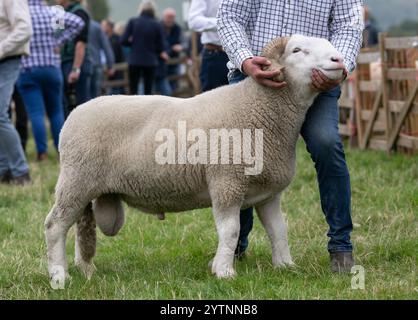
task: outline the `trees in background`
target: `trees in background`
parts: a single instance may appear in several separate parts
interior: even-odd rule
[[[398,25],[392,26],[388,31],[389,35],[397,37],[402,36],[417,36],[418,34],[418,20],[406,20],[404,21]]]

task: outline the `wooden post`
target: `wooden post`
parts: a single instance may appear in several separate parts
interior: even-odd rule
[[[389,87],[387,76],[387,70],[388,68],[387,63],[387,59],[385,42],[387,35],[386,33],[379,33],[379,44],[381,57],[382,69],[382,78],[383,100],[383,104],[385,116],[386,126],[386,140],[388,142],[391,131],[392,121],[389,106]]]

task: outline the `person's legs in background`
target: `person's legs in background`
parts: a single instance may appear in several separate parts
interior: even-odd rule
[[[155,91],[159,94],[165,96],[171,96],[172,94],[172,92],[170,84],[167,78],[168,77],[160,77],[156,79],[155,84]]]
[[[167,68],[167,77],[168,77],[181,74],[180,73],[180,66],[179,64],[176,64],[172,65],[168,65]],[[171,80],[173,81],[169,81],[170,86],[173,93],[178,87],[178,81],[176,80]]]
[[[202,65],[201,69],[200,76],[202,91],[205,92],[228,84],[228,71],[227,64],[229,59],[225,52],[213,50],[204,49],[202,53]]]
[[[152,95],[153,91],[153,87],[155,80],[155,75],[156,67],[142,67],[143,76],[144,82],[144,94],[147,95]]]
[[[43,79],[43,92],[45,103],[46,112],[50,122],[52,136],[54,141],[55,148],[58,152],[59,136],[64,123],[64,114],[62,105],[63,81],[62,75],[58,69],[53,67],[48,68],[46,76]]]
[[[65,119],[69,116],[70,112],[77,106],[75,91],[75,87],[74,84],[69,84],[68,81],[68,77],[71,71],[73,62],[71,61],[66,61],[68,62],[63,62],[61,67],[62,71],[63,80],[64,80],[63,102],[63,106]]]
[[[92,76],[93,72],[93,67],[91,62],[86,59],[85,60],[81,68],[80,78],[79,79],[75,85],[76,91],[76,98],[77,106],[89,101],[91,98],[90,93]]]
[[[98,65],[100,66],[93,66],[92,71],[91,81],[90,90],[90,98],[93,99],[97,97],[101,96],[102,91],[103,75],[103,70],[102,66]]]
[[[32,125],[32,130],[36,145],[38,160],[42,160],[46,155],[48,150],[47,137],[47,133],[45,123],[45,107],[42,88],[42,83],[44,75],[43,68],[32,68],[28,70],[23,70],[18,81],[18,88],[23,100]],[[53,86],[52,82],[47,84]]]
[[[141,68],[137,66],[133,65],[129,65],[129,89],[130,87],[129,94],[132,95],[137,95],[138,93],[138,87],[141,74]]]
[[[351,253],[353,249],[350,239],[350,235],[353,228],[351,216],[351,197],[350,176],[345,157],[343,145],[340,138],[338,129],[339,113],[338,102],[341,92],[339,87],[328,92],[322,93],[318,96],[313,105],[309,110],[301,132],[313,160],[316,168],[321,200],[321,205],[327,222],[329,226],[328,236],[330,240],[328,244],[328,250],[331,254],[331,259],[337,253],[347,253],[339,266],[332,265],[333,271],[349,271],[354,263]]]
[[[26,160],[19,136],[16,130],[12,124],[9,117],[8,111],[14,87],[15,84],[19,75],[20,58],[16,58],[0,62],[0,74],[2,75],[0,79],[0,178],[1,182],[10,182],[14,184],[24,184],[30,182],[29,171],[29,167]]]
[[[15,110],[14,108],[15,114],[15,126],[20,138],[23,150],[26,151],[26,147],[28,139],[28,118],[24,103],[20,95],[16,85],[15,84],[14,91],[12,97],[14,104]],[[9,111],[9,116],[12,120],[12,104],[10,104]]]

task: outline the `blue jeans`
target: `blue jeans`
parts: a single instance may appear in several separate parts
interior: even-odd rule
[[[90,100],[91,79],[93,72],[93,68],[91,62],[85,59],[81,69],[79,80],[74,84],[69,84],[67,80],[73,66],[73,61],[67,61],[62,63],[62,72],[64,79],[64,113],[66,118],[73,109],[82,104]],[[73,94],[75,94],[75,101],[69,97]]]
[[[304,123],[301,132],[316,168],[322,208],[329,227],[328,235],[330,239],[328,246],[328,252],[351,252],[353,248],[349,237],[353,229],[351,217],[351,195],[350,178],[343,147],[338,130],[339,109],[338,102],[341,92],[339,87],[327,92],[321,93],[316,99],[308,112]],[[248,246],[248,236],[252,229],[253,221],[253,208],[241,211],[241,228],[237,251],[244,252]],[[235,72],[228,77],[231,84],[241,81],[246,77],[239,72]]]
[[[102,90],[103,78],[103,74],[104,70],[102,66],[98,65],[100,66],[93,66],[92,69],[92,74],[90,84],[90,99],[93,99],[97,97],[101,96]]]
[[[228,80],[227,76],[228,72],[227,64],[229,60],[225,52],[204,49],[202,53],[202,65],[200,75],[200,79],[203,93],[205,92],[228,84]]]
[[[23,69],[18,81],[18,88],[23,100],[32,125],[32,130],[35,140],[38,154],[48,153],[48,145],[47,132],[45,124],[45,114],[47,115],[50,122],[52,134],[55,146],[58,151],[59,135],[64,123],[63,94],[63,79],[60,68],[52,67],[35,67],[33,68]]]
[[[172,89],[167,77],[157,77],[155,81],[155,89],[160,95],[167,96],[171,96],[172,94]]]
[[[4,175],[9,169],[11,172],[13,177],[19,177],[28,173],[29,169],[21,143],[19,136],[9,117],[8,111],[14,87],[15,84],[19,75],[20,67],[20,58],[15,58],[0,62],[0,146],[0,175]]]

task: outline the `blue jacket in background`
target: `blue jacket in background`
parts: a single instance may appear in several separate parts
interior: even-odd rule
[[[106,63],[108,68],[111,69],[115,63],[115,59],[113,51],[109,40],[102,30],[100,25],[98,22],[91,20],[89,28],[89,37],[88,48],[91,59],[94,66],[100,66],[102,61],[101,57],[101,52],[103,52],[106,58]]]
[[[130,65],[147,67],[157,66],[160,54],[164,51],[164,36],[161,24],[151,16],[143,12],[139,17],[133,18],[130,20],[122,37],[122,44],[131,48],[131,51],[128,58],[128,62]]]

